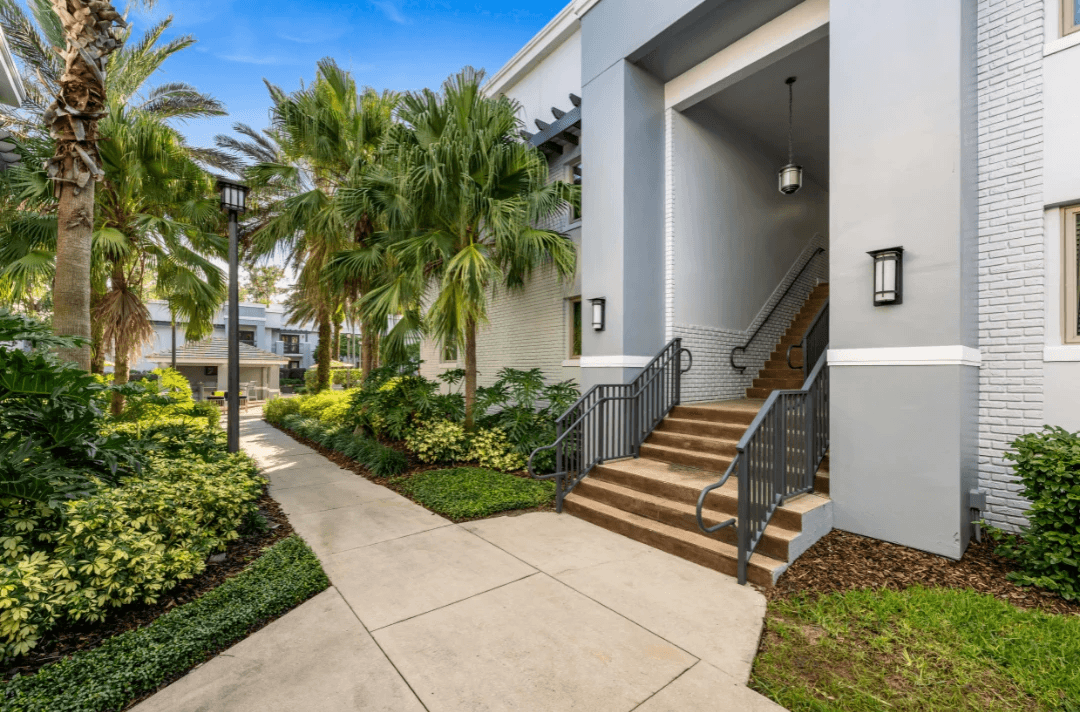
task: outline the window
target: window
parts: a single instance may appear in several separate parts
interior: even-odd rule
[[[239,338],[240,342],[255,347],[255,330],[251,329],[239,329]]]
[[[1062,4],[1062,36],[1068,35],[1080,29],[1080,0],[1061,0]]]
[[[441,350],[440,360],[444,363],[452,362],[456,362],[458,358],[458,353],[456,345],[452,344],[448,345],[444,345]]]
[[[1064,300],[1063,308],[1064,324],[1064,343],[1080,343],[1080,205],[1064,209],[1064,247],[1063,252],[1064,268],[1063,272]]]
[[[292,370],[301,368],[301,362],[297,360],[289,361],[288,369]]]
[[[570,300],[570,320],[569,357],[572,359],[577,359],[581,357],[582,353],[583,315],[581,297]]]
[[[218,376],[218,366],[206,366],[204,369],[204,376]]]
[[[571,170],[572,184],[580,187],[582,184],[582,164],[580,161],[572,166]],[[582,209],[580,205],[571,209],[571,221],[574,222],[581,220],[582,216]],[[1075,1],[1080,2],[1080,0]]]
[[[284,354],[300,354],[299,339],[299,335],[283,335],[282,339],[284,346]]]

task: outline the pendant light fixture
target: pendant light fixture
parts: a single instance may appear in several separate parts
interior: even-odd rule
[[[803,170],[801,166],[795,164],[794,158],[792,132],[793,126],[793,86],[797,79],[796,77],[790,77],[786,80],[789,90],[789,120],[788,143],[789,152],[787,165],[783,166],[779,172],[779,191],[786,195],[792,195],[802,187]]]

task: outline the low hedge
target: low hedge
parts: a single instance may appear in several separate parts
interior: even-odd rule
[[[163,685],[226,647],[245,637],[248,633],[328,587],[329,581],[309,547],[294,535],[272,546],[244,571],[198,599],[169,611],[148,625],[119,635],[94,648],[43,668],[32,676],[17,677],[0,687],[0,712],[102,712],[121,709],[134,699]]]
[[[455,520],[460,520],[484,517],[503,511],[534,508],[552,503],[556,488],[553,482],[532,480],[487,469],[462,467],[452,469],[423,472],[411,476],[392,479],[391,483],[426,508]]]
[[[360,463],[378,477],[388,477],[401,474],[408,468],[408,459],[404,454],[364,435],[354,433],[349,426],[337,425],[328,425],[316,418],[296,414],[285,417],[280,423],[283,427],[305,438],[313,441],[329,449],[334,450]]]
[[[203,572],[207,556],[239,536],[238,529],[254,510],[265,483],[252,460],[243,454],[232,454],[210,462],[196,458],[151,457],[140,475],[124,478],[117,487],[102,487],[90,497],[66,502],[61,513],[26,500],[0,499],[0,660],[27,652],[37,645],[42,634],[61,621],[102,621],[111,608],[138,602],[151,604],[178,582]]]

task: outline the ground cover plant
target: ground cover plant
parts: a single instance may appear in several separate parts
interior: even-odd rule
[[[754,667],[752,686],[791,710],[1075,710],[1080,702],[1080,677],[1075,666],[1080,657],[1080,618],[1018,609],[991,596],[968,590],[930,589],[916,586],[901,590],[858,590],[824,595],[812,600],[802,597],[772,602],[766,636]]]
[[[123,633],[95,648],[42,668],[36,675],[16,678],[0,686],[0,712],[102,712],[116,710],[165,684],[280,615],[328,587],[329,583],[315,556],[302,540],[291,536],[272,547],[244,571],[198,599],[169,611],[147,626]]]
[[[555,488],[554,483],[529,479],[482,468],[468,467],[420,472],[406,477],[390,479],[390,484],[429,509],[456,521],[485,517],[500,512],[541,507],[554,502]]]
[[[960,561],[841,531],[832,531],[798,559],[765,594],[770,599],[765,631],[751,681],[753,687],[793,710],[850,710],[1025,709],[1070,712],[1080,708],[1075,699],[1078,676],[1067,669],[1080,653],[1080,605],[1045,590],[1020,587],[1008,578],[1018,565],[996,553],[993,541],[973,543]]]

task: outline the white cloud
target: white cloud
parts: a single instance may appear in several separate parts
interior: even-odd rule
[[[407,24],[408,21],[401,11],[396,0],[371,0],[372,4],[386,15],[387,18],[393,22],[400,24]]]

